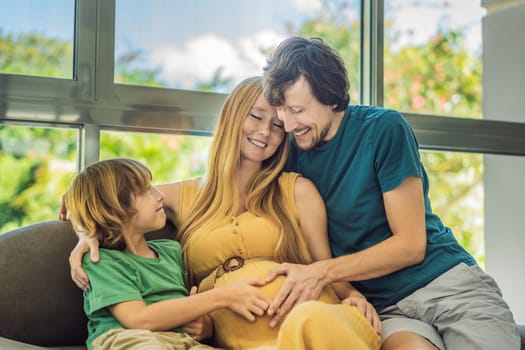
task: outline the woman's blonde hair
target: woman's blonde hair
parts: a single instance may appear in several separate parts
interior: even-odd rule
[[[133,206],[133,200],[136,195],[145,193],[151,183],[152,175],[148,168],[136,161],[129,159],[111,159],[97,162],[86,167],[74,180],[64,199],[69,212],[70,218],[77,232],[82,231],[87,237],[96,237],[103,248],[125,250],[125,243],[122,234],[124,226],[128,224],[136,212]]]
[[[239,206],[239,197],[238,184],[241,156],[241,144],[243,137],[242,129],[245,121],[258,97],[262,95],[262,77],[251,77],[238,84],[226,100],[221,110],[212,143],[206,176],[188,217],[180,229],[178,237],[186,251],[193,232],[200,230],[209,230],[226,217],[235,215]],[[261,168],[249,182],[247,190],[246,209],[253,214],[271,219],[274,223],[280,227],[282,234],[274,255],[277,261],[304,263],[310,262],[306,247],[299,228],[293,208],[288,208],[278,185],[278,180],[286,161],[290,145],[286,135],[283,141],[275,153],[263,162]],[[186,260],[186,266],[190,266]]]

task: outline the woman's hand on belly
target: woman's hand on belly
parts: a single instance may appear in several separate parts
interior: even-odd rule
[[[381,322],[376,310],[367,300],[366,298],[358,296],[349,296],[340,303],[358,308],[365,318],[367,318],[378,334],[381,332]]]

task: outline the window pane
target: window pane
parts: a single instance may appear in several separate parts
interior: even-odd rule
[[[41,128],[0,124],[0,232],[4,232],[18,227],[49,220],[57,219],[62,196],[67,189],[69,182],[76,172],[76,159],[78,130],[68,129]]]
[[[304,1],[282,0],[255,1],[237,0],[218,1],[214,0],[188,1],[154,0],[147,1],[131,0],[116,0],[116,38],[115,79],[117,83],[146,85],[195,90],[204,90],[228,93],[234,85],[250,75],[261,75],[267,53],[284,38],[291,35],[316,36],[324,38],[346,55],[353,84],[353,90],[358,91],[357,83],[359,58],[359,25],[360,1]]]
[[[440,216],[446,226],[450,227],[459,243],[470,253],[475,257],[480,265],[484,266],[485,257],[484,238],[484,194],[483,171],[483,154],[430,151],[421,151],[422,161],[428,173],[430,185],[430,197],[433,211]]]
[[[19,0],[15,1],[3,1],[0,13],[0,73],[17,74],[71,79],[73,75],[73,50],[75,1],[69,0]]]
[[[481,54],[482,48],[481,25],[485,11],[478,0],[446,1],[442,0],[423,0],[419,1],[397,0],[385,0],[384,105],[391,108],[418,113],[480,118],[482,114],[482,65]]]
[[[151,170],[153,175],[153,183],[166,183],[203,175],[206,169],[208,152],[211,142],[211,137],[183,135],[155,134],[137,133],[113,131],[102,131],[100,139],[101,145],[101,154],[100,159],[123,158],[131,158],[141,162]]]

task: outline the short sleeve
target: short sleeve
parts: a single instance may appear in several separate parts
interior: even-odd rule
[[[404,117],[399,113],[390,109],[385,115],[377,119],[375,129],[373,142],[374,152],[374,165],[380,186],[383,193],[387,192],[397,187],[407,178],[413,176],[423,177],[423,173],[421,165],[417,141],[412,129]]]
[[[123,262],[115,259],[113,256],[105,255],[102,249],[100,252],[100,261],[96,263],[91,262],[88,254],[85,255],[83,261],[83,268],[89,277],[90,283],[89,289],[83,294],[89,308],[86,312],[92,313],[108,306],[118,303],[131,300],[143,300],[139,289],[140,278],[134,268]]]

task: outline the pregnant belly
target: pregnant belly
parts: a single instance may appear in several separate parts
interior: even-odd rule
[[[214,332],[216,341],[219,346],[231,349],[245,349],[263,345],[271,345],[276,343],[278,328],[273,329],[269,327],[270,317],[266,316],[258,317],[255,322],[250,322],[234,313],[228,309],[222,309],[216,311],[211,314],[214,322]],[[275,262],[263,260],[247,260],[244,266],[238,270],[226,273],[216,280],[215,287],[227,286],[242,281],[252,279],[263,279],[267,276],[269,269],[279,264]],[[285,276],[280,276],[273,281],[259,288],[268,298],[273,299],[279,290],[285,280]],[[319,300],[331,304],[340,302],[331,288],[325,288]]]

